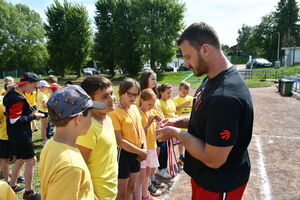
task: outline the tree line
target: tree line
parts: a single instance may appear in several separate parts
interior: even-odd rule
[[[64,76],[66,74],[76,72],[77,77],[81,75],[82,68],[86,66],[89,61],[94,60],[99,61],[99,66],[101,70],[106,71],[113,75],[116,69],[128,74],[135,74],[139,72],[145,63],[149,63],[154,70],[158,67],[164,67],[171,61],[176,52],[175,41],[183,27],[183,22],[184,4],[176,0],[99,0],[95,2],[96,9],[95,18],[95,29],[92,29],[92,23],[89,18],[87,10],[83,5],[66,1],[63,4],[56,0],[46,9],[45,13],[47,18],[44,24],[39,14],[23,4],[18,4],[14,5],[3,0],[0,0],[0,70],[12,70],[19,69],[41,73],[46,73],[50,71],[55,74]]]
[[[275,10],[268,14],[262,17],[261,22],[257,25],[253,26],[249,26],[244,24],[238,31],[238,36],[237,41],[239,50],[242,55],[246,56],[251,55],[254,57],[262,57],[267,59],[273,62],[277,60],[278,42],[279,40],[279,57],[283,57],[284,53],[281,49],[283,47],[294,47],[300,45],[300,18],[299,7],[297,4],[296,0],[280,0],[277,5]]]

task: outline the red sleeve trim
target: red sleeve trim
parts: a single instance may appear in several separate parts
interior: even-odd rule
[[[20,118],[22,113],[23,105],[24,104],[21,100],[20,102],[18,102],[14,104],[9,107],[9,119],[13,119]]]

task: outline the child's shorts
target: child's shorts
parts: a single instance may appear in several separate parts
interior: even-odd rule
[[[12,142],[13,153],[16,157],[18,159],[29,159],[34,157],[35,155],[33,144],[32,142],[27,143],[19,142]]]
[[[141,162],[141,168],[147,168],[147,167],[151,168],[155,168],[159,167],[159,163],[156,149],[148,149],[148,154],[147,159]]]
[[[135,173],[140,171],[140,161],[136,160],[138,155],[128,152],[122,149],[118,148],[118,166],[119,164],[118,177],[120,179],[125,179],[129,178],[130,173]]]
[[[7,159],[11,158],[13,154],[12,153],[12,145],[10,141],[8,140],[0,140],[0,159]]]

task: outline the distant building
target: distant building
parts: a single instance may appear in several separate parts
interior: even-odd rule
[[[285,51],[285,54],[283,62],[284,62],[283,65],[287,66],[291,65],[298,64],[300,63],[300,47],[284,47],[281,49]]]

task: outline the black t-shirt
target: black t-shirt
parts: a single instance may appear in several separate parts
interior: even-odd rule
[[[194,158],[186,150],[184,171],[193,178],[197,184],[207,190],[215,192],[228,192],[237,188],[248,182],[250,171],[250,162],[247,148],[250,142],[252,136],[253,120],[253,108],[251,96],[248,88],[245,84],[235,67],[232,67],[222,72],[215,77],[211,79],[206,78],[196,92],[194,99],[192,111],[189,124],[188,132],[208,144],[223,147],[234,145],[226,161],[219,169],[214,169],[207,166],[202,162]]]

